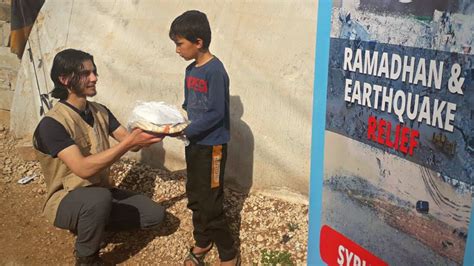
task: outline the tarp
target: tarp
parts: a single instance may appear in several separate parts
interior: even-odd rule
[[[45,0],[12,0],[11,17],[11,25],[10,46],[11,52],[17,54],[18,57],[21,58],[24,52],[25,46],[34,23],[40,10],[43,5]]]

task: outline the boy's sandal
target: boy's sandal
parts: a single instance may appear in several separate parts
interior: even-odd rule
[[[207,254],[213,247],[213,243],[211,243],[211,246],[206,250],[202,252],[198,253],[193,253],[193,247],[191,247],[184,261],[183,265],[188,265],[186,264],[190,262],[194,265],[199,266],[205,266],[204,259]]]
[[[236,259],[235,265],[237,266],[241,266],[241,257],[242,256],[238,255],[237,254]]]

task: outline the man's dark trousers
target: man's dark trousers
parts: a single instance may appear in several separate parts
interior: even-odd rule
[[[84,257],[93,255],[100,250],[100,244],[103,239],[104,231],[109,230],[115,231],[136,228],[147,228],[155,226],[162,222],[165,215],[165,208],[144,195],[128,191],[115,188],[93,187],[82,187],[69,192],[61,202],[59,206],[54,224],[57,227],[70,230],[77,235],[75,247],[77,257]]]

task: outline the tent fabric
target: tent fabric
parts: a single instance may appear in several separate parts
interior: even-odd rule
[[[20,58],[22,57],[30,32],[40,10],[44,3],[44,0],[12,0],[11,17],[11,27],[10,44],[10,48],[11,52],[16,54]]]

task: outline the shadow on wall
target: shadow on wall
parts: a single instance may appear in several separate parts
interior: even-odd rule
[[[240,96],[230,96],[230,117],[231,123],[230,127],[231,135],[231,139],[228,148],[228,154],[226,176],[226,183],[228,183],[230,188],[243,193],[248,193],[252,187],[253,181],[254,147],[254,138],[250,127],[243,121],[241,119],[244,112],[244,108]]]
[[[168,170],[164,165],[165,159],[165,155],[166,153],[163,147],[163,142],[160,142],[143,149],[141,151],[141,157],[140,162],[144,163],[154,168]]]

